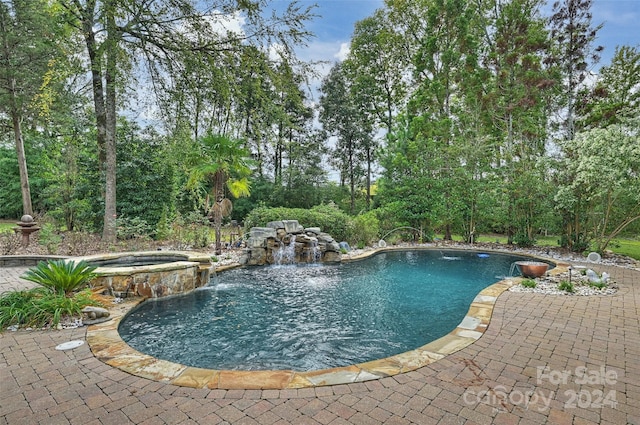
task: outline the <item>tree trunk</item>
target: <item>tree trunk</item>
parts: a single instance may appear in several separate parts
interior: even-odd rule
[[[353,215],[355,208],[355,182],[354,157],[355,153],[353,151],[353,140],[351,139],[349,140],[348,149],[349,172],[350,188],[350,211]]]
[[[444,240],[451,241],[452,239],[452,231],[451,226],[448,222],[445,227],[445,229]]]
[[[11,116],[18,164],[19,168],[21,192],[23,207],[23,214],[33,215],[29,181],[24,144],[21,127],[21,118],[18,106],[17,94],[17,83],[15,78],[10,77],[10,88],[9,86]],[[7,40],[3,38],[3,59],[9,57],[10,48],[7,44]],[[2,20],[3,30],[3,34],[6,30],[4,27],[5,22]]]
[[[220,211],[219,210],[214,213],[214,218],[215,236],[216,240],[215,245],[215,254],[217,255],[221,255],[221,245],[222,247],[221,240],[222,236],[221,235],[222,219],[222,215]]]
[[[12,78],[11,85],[12,89],[11,98],[14,104],[12,108],[12,121],[14,133],[16,150],[19,169],[21,190],[23,207],[23,214],[33,215],[29,180],[26,159],[19,115],[15,103],[15,80]]]
[[[105,108],[106,116],[106,128],[105,151],[106,162],[105,171],[105,208],[102,240],[108,243],[116,243],[116,236],[116,128],[116,84],[117,38],[113,4],[106,8],[107,12],[107,18],[106,27],[107,31],[106,50],[106,70],[105,74],[106,96]]]
[[[97,141],[99,161],[105,180],[105,208],[102,237],[105,242],[112,243],[116,241],[116,213],[115,202],[116,190],[115,167],[116,163],[115,152],[115,65],[116,55],[113,30],[114,32],[115,25],[113,13],[108,13],[107,34],[107,58],[106,81],[107,89],[106,100],[102,77],[103,69],[103,64],[95,37],[93,25],[96,5],[94,1],[90,1],[82,12],[82,23],[86,45],[91,67],[92,87],[96,119]],[[111,4],[105,10],[114,11]]]
[[[93,98],[96,117],[96,123],[98,154],[99,163],[103,171],[106,163],[105,147],[106,143],[106,134],[107,130],[103,83],[102,78],[102,61],[98,52],[98,48],[93,27],[93,19],[95,12],[95,0],[90,5],[88,4],[86,9],[82,11],[82,25],[91,68]]]
[[[372,148],[369,147],[367,150],[367,165],[366,188],[366,207],[368,212],[371,208],[371,186],[372,164],[373,161],[371,152]]]
[[[274,181],[275,185],[279,188],[282,183],[282,166],[283,146],[283,142],[282,144],[283,137],[282,135],[284,126],[281,118],[278,123],[278,132],[275,149],[274,156]]]
[[[476,205],[474,200],[472,200],[470,204],[470,216],[468,226],[468,233],[467,242],[471,244],[474,244],[475,240],[475,213]]]
[[[216,240],[215,245],[215,255],[221,255],[221,238],[222,216],[222,201],[225,195],[224,190],[224,185],[227,179],[226,173],[222,171],[217,171],[214,177],[214,191],[215,197],[214,218],[215,236]]]

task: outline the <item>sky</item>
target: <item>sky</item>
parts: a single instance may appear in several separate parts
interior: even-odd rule
[[[616,46],[620,46],[624,45],[640,47],[640,0],[595,0],[592,9],[593,18],[592,23],[597,24],[603,23],[604,27],[599,31],[597,42],[605,48],[599,65],[606,65],[610,64]]]
[[[341,59],[348,50],[349,41],[352,35],[355,22],[372,15],[376,9],[383,7],[384,2],[380,0],[300,0],[299,3],[304,6],[318,4],[315,13],[320,16],[310,23],[308,27],[316,36],[306,48],[302,48],[298,52],[301,59],[316,61],[320,60],[327,61],[331,63],[321,68],[323,73],[328,73],[332,63]],[[597,71],[602,65],[609,64],[617,45],[640,46],[640,0],[594,0],[592,5],[593,25],[603,23],[604,27],[599,31],[597,43],[605,47],[600,63],[593,68]],[[288,4],[289,0],[274,0],[272,4],[277,7]],[[549,11],[554,0],[549,0],[547,7]]]

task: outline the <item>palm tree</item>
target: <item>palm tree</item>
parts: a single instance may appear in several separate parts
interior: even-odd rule
[[[249,152],[242,146],[242,142],[228,137],[209,133],[198,140],[199,155],[190,172],[188,185],[193,187],[201,183],[207,183],[211,185],[210,197],[214,200],[209,212],[214,220],[216,243],[215,252],[218,256],[221,252],[221,234],[222,218],[230,214],[232,209],[232,203],[225,195],[225,188],[235,198],[250,195],[250,184],[248,178],[251,173]]]

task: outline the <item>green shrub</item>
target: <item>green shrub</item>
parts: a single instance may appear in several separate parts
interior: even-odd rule
[[[39,244],[45,246],[49,254],[52,254],[58,252],[58,249],[63,239],[61,235],[57,232],[54,224],[47,222],[42,224],[41,230],[38,233],[38,240]]]
[[[46,262],[39,262],[37,266],[28,270],[21,278],[37,283],[54,293],[66,296],[71,296],[71,293],[85,285],[97,275],[93,273],[96,267],[90,265],[84,261],[76,262],[60,260],[50,260]]]
[[[28,290],[6,292],[0,296],[0,329],[4,330],[9,326],[15,325],[36,327],[55,326],[66,316],[80,316],[82,309],[86,306],[100,306],[100,303],[93,299],[89,290],[82,291],[71,297],[52,292],[48,288],[39,287]]]
[[[433,241],[435,236],[434,229],[427,225],[429,221],[423,220],[411,220],[410,222],[401,218],[407,216],[406,207],[402,202],[392,202],[383,207],[372,210],[376,215],[379,221],[379,231],[380,237],[385,239],[388,244],[398,243],[404,241],[416,241],[421,243]]]
[[[130,218],[125,216],[116,218],[117,234],[118,239],[124,240],[140,238],[147,238],[151,236],[153,232],[152,228],[144,219],[137,217]]]
[[[375,242],[380,238],[379,231],[380,231],[379,222],[375,211],[368,211],[353,218],[352,223],[351,234],[348,240],[359,244],[361,242],[365,245],[369,245]]]
[[[212,229],[206,217],[198,212],[191,212],[183,215],[178,212],[170,225],[163,225],[164,229],[162,233],[155,234],[159,240],[161,235],[162,239],[167,241],[176,249],[205,248],[211,243],[212,237]]]
[[[536,243],[536,239],[534,238],[529,237],[527,234],[523,233],[519,233],[515,235],[514,234],[512,241],[520,247],[531,247],[535,245]]]
[[[561,281],[558,285],[558,289],[561,290],[563,290],[569,293],[571,293],[575,292],[574,284],[568,281]]]
[[[9,326],[16,324],[18,325],[25,324],[29,325],[33,322],[39,322],[40,310],[36,307],[38,298],[51,293],[45,288],[35,288],[30,290],[6,292],[0,296],[0,329],[4,329]]]
[[[348,240],[349,235],[352,224],[352,218],[331,204],[317,205],[310,209],[288,208],[279,207],[275,208],[265,207],[259,207],[253,210],[246,216],[244,222],[246,232],[252,227],[264,227],[268,222],[286,220],[296,220],[304,227],[319,227],[325,232],[329,233],[332,237],[338,241]]]
[[[155,238],[157,240],[163,240],[169,237],[171,230],[170,220],[168,207],[164,206],[159,220],[157,224],[156,223]]]
[[[347,241],[349,236],[349,231],[352,225],[352,218],[334,205],[334,203],[313,206],[309,211],[309,213],[305,218],[304,222],[299,222],[306,227],[320,227],[323,231],[328,233],[337,241]]]
[[[388,204],[383,207],[374,210],[379,221],[381,237],[386,235],[389,232],[397,228],[411,225],[407,221],[400,219],[402,210],[405,206],[398,202]]]
[[[261,206],[254,209],[245,217],[244,221],[245,231],[249,231],[250,228],[255,227],[264,227],[268,222],[286,219],[297,219],[299,222],[301,217],[306,216],[307,210],[289,208],[279,207],[274,208],[265,206]]]
[[[207,247],[210,243],[210,233],[209,228],[200,228],[193,231],[192,246],[194,248],[203,248]]]
[[[564,248],[568,248],[570,244],[572,252],[583,252],[589,248],[591,241],[589,237],[585,234],[572,234],[570,238],[564,233],[558,241],[558,244]]]
[[[602,282],[589,282],[589,286],[599,289],[602,289],[607,287],[609,285],[605,282],[601,281]]]
[[[66,200],[58,194],[59,186],[50,186],[47,191],[51,199],[54,203],[52,209],[48,210],[44,218],[47,220],[60,223],[64,223],[64,227],[66,231],[92,230],[91,218],[92,214],[92,207],[91,200],[87,199],[74,199]]]
[[[521,283],[522,286],[528,288],[535,288],[537,285],[536,281],[532,279],[524,279]]]

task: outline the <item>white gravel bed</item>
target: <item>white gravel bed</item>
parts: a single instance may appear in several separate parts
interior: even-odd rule
[[[616,293],[618,289],[616,282],[609,278],[606,287],[600,288],[591,285],[587,276],[582,274],[582,271],[587,269],[573,269],[570,277],[568,272],[562,273],[552,276],[543,276],[539,278],[533,279],[536,283],[536,288],[525,287],[521,284],[513,285],[508,291],[522,293],[537,293],[553,295],[569,295],[582,296],[605,295],[610,295]],[[570,282],[573,286],[574,292],[569,292],[559,288],[560,282]]]

